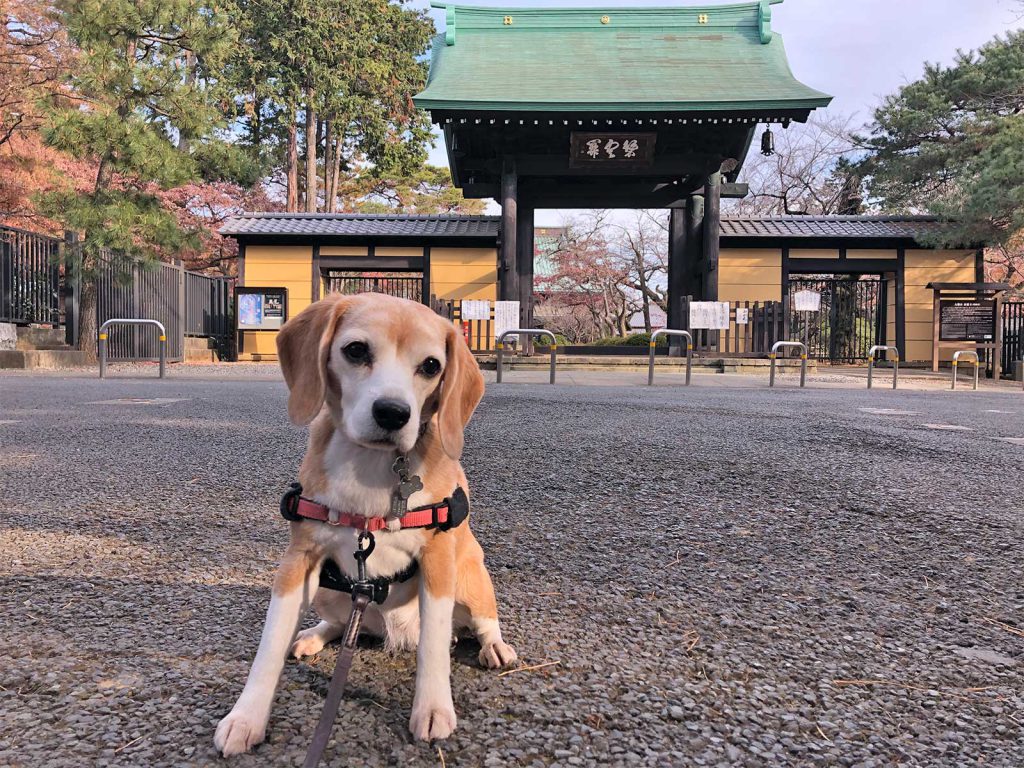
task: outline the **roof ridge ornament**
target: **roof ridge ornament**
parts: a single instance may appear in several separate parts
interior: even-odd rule
[[[446,21],[445,42],[447,46],[452,46],[455,44],[456,30],[456,7],[450,4],[446,6]]]
[[[773,37],[773,33],[771,29],[771,22],[772,16],[771,5],[780,4],[784,0],[760,0],[758,11],[758,29],[761,43],[766,44],[770,43]]]

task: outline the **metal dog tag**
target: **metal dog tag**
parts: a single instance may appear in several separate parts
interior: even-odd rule
[[[389,517],[396,518],[400,518],[405,515],[408,510],[408,500],[415,493],[423,488],[423,484],[421,480],[418,476],[404,477],[392,493]]]

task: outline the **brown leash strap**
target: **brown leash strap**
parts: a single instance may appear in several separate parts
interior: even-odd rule
[[[366,593],[353,593],[353,603],[350,618],[344,635],[344,639],[328,689],[323,709],[303,764],[303,768],[317,768],[331,734],[335,719],[341,702],[356,649],[358,636],[364,612],[371,599]]]

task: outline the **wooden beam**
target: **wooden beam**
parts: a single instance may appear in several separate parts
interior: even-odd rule
[[[518,177],[514,161],[506,160],[503,169],[501,184],[502,221],[498,295],[499,300],[518,300],[518,282],[516,264],[518,187]]]
[[[746,197],[749,193],[749,184],[745,183],[737,183],[725,183],[721,184],[721,188],[720,197],[724,199],[741,199]]]

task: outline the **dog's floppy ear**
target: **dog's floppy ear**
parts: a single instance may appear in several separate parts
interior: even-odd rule
[[[325,398],[327,386],[327,365],[330,353],[330,345],[349,303],[347,298],[340,296],[331,296],[310,305],[286,323],[277,336],[278,356],[283,374],[290,391],[288,406],[289,417],[295,424],[304,425],[310,423],[319,413]]]
[[[449,326],[446,342],[446,353],[447,361],[441,384],[440,401],[438,420],[441,445],[448,456],[456,460],[461,456],[464,440],[463,432],[484,393],[484,380],[477,363],[468,346],[453,326]]]

